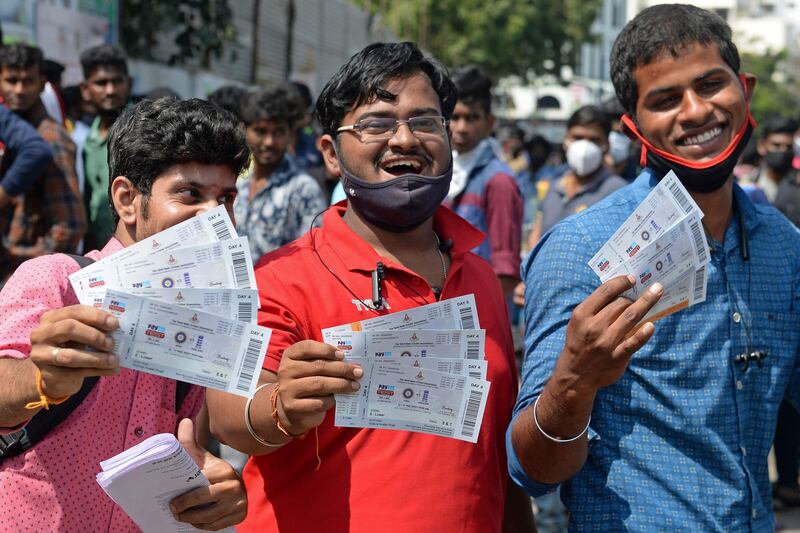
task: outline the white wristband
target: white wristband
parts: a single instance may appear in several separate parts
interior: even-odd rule
[[[573,437],[565,439],[554,437],[545,432],[538,421],[537,410],[538,402],[541,396],[537,396],[533,406],[533,416],[535,424],[540,433],[548,439],[557,443],[568,443],[576,441],[584,435],[588,431],[591,421],[591,414],[584,429],[577,435]]]
[[[250,414],[250,409],[251,403],[256,394],[262,389],[274,384],[272,383],[266,383],[261,385],[255,390],[253,395],[247,400],[244,413],[244,418],[245,424],[252,438],[264,446],[276,448],[282,446],[287,443],[280,443],[278,444],[267,441],[257,434],[252,427],[249,414]]]

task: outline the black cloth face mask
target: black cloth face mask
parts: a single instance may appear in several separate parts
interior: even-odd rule
[[[634,134],[642,143],[640,164],[651,169],[660,180],[672,169],[689,192],[706,193],[712,192],[722,187],[732,174],[741,154],[747,145],[756,124],[748,109],[748,113],[745,122],[736,134],[727,148],[712,160],[700,163],[685,159],[656,148],[641,134],[630,116],[626,114],[621,119],[624,126]]]
[[[767,151],[764,157],[765,164],[771,169],[780,174],[782,174],[788,171],[792,168],[792,164],[794,157],[794,152],[791,148],[786,150],[772,151]]]
[[[447,169],[441,176],[424,176],[416,174],[407,174],[382,182],[369,182],[355,176],[347,168],[337,150],[337,157],[342,175],[342,184],[346,195],[351,205],[365,221],[384,230],[399,233],[405,233],[418,227],[435,213],[448,193],[453,169],[452,158]]]

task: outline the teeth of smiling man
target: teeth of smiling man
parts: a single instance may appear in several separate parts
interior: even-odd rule
[[[716,137],[722,133],[722,127],[716,127],[702,134],[692,137],[685,139],[682,144],[687,145],[691,145],[704,143]]]
[[[417,170],[421,167],[420,163],[414,160],[395,160],[384,165],[384,168],[387,169],[400,166],[410,166]]]

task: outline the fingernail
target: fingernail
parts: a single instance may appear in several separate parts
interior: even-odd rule
[[[340,350],[336,350],[334,354],[335,358],[338,359],[344,359],[345,355],[345,353],[344,352]]]
[[[628,281],[632,284],[635,284],[635,277],[631,275],[628,275],[627,277]]]
[[[659,294],[663,291],[663,287],[660,283],[656,282],[657,283],[654,283],[650,286],[649,290],[653,295],[657,295]]]
[[[363,374],[363,369],[359,367],[358,367],[353,370],[353,375],[356,377],[361,377]]]
[[[642,332],[647,335],[651,334],[654,330],[654,324],[649,322],[642,326]]]
[[[107,357],[108,365],[112,367],[116,366],[118,363],[118,356],[112,354]]]
[[[118,327],[119,322],[117,318],[112,316],[108,316],[105,321],[107,326],[110,328],[114,328]]]
[[[361,387],[360,386],[359,382],[355,381],[351,381],[351,387],[353,390],[357,390]]]

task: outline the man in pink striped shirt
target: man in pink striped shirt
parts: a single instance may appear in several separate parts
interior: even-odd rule
[[[108,333],[117,327],[117,319],[99,309],[79,305],[67,277],[80,268],[73,258],[58,253],[34,259],[22,264],[0,293],[0,419],[0,433],[8,434],[25,426],[39,409],[26,409],[26,404],[41,399],[36,380],[40,376],[41,392],[52,400],[78,393],[86,377],[102,376],[89,394],[71,414],[28,451],[0,461],[0,531],[137,531],[135,524],[103,492],[95,480],[100,461],[109,458],[155,434],[165,432],[176,433],[212,484],[175,498],[169,505],[178,520],[213,531],[242,521],[248,507],[242,482],[231,466],[197,446],[192,421],[202,408],[205,389],[118,367],[118,357],[109,352],[113,344]],[[125,111],[112,128],[109,141],[110,195],[116,227],[114,236],[104,249],[86,254],[96,260],[222,203],[231,214],[236,191],[235,180],[249,158],[244,136],[234,118],[202,100],[163,100],[145,101]]]

